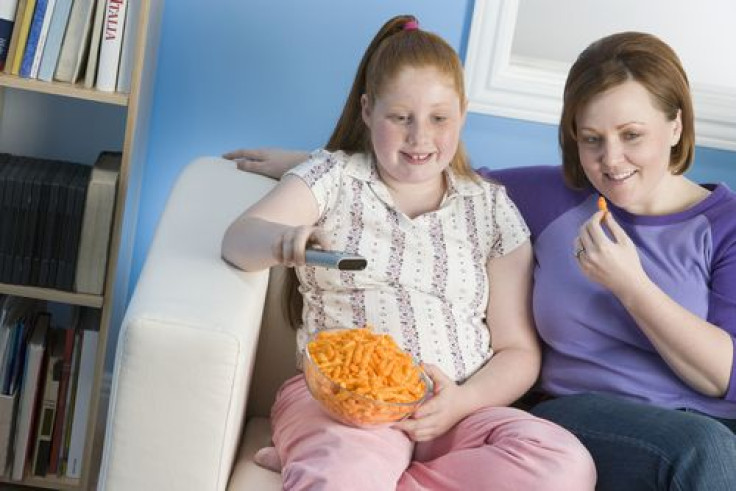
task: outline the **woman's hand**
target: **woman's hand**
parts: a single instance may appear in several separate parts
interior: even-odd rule
[[[582,226],[576,244],[577,251],[581,245],[585,250],[577,256],[582,271],[587,277],[609,289],[619,300],[643,334],[647,337],[659,354],[681,380],[695,390],[709,397],[722,397],[728,391],[734,356],[732,337],[725,329],[711,323],[688,310],[671,297],[647,275],[642,266],[634,243],[608,212],[603,218],[602,212],[598,212]],[[603,226],[607,227],[610,237],[604,230]]]
[[[632,284],[638,284],[647,278],[646,274],[641,265],[640,259],[635,245],[631,239],[615,220],[610,212],[598,211],[582,226],[575,242],[576,254],[580,268],[587,277],[605,287],[618,297],[625,293]]]
[[[426,402],[420,406],[410,418],[392,425],[394,428],[404,431],[412,440],[417,442],[431,440],[445,433],[466,415],[462,410],[462,387],[458,385],[434,365],[426,364],[425,369],[434,383],[434,395]]]
[[[301,151],[295,151],[276,148],[266,148],[262,149],[240,149],[228,152],[222,155],[223,158],[236,161],[238,169],[255,173],[274,178],[280,179],[284,173],[294,167],[298,164],[308,159],[308,154]]]

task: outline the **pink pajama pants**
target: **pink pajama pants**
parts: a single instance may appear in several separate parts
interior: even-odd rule
[[[353,428],[336,422],[327,415],[309,393],[303,375],[289,379],[280,390],[272,411],[273,440],[282,463],[283,487],[287,490],[387,491],[392,490],[457,490],[570,491],[594,489],[596,477],[593,461],[587,451],[573,435],[557,425],[513,408],[485,408],[470,415],[443,435],[431,441],[414,443],[403,432],[387,427],[372,429]]]

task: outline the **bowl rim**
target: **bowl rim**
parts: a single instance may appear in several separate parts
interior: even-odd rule
[[[377,400],[355,392],[345,387],[334,381],[323,372],[317,362],[313,359],[309,350],[309,344],[320,332],[327,331],[339,331],[358,328],[335,328],[333,329],[324,329],[310,334],[304,347],[302,355],[306,363],[311,364],[318,374],[332,385],[350,393],[353,396],[372,404],[389,407],[398,408],[405,407],[409,409],[417,407],[427,401],[434,392],[434,383],[422,365],[412,355],[412,362],[419,370],[420,376],[425,384],[425,391],[421,398],[410,402],[390,402]],[[306,379],[306,365],[305,367],[304,374]]]

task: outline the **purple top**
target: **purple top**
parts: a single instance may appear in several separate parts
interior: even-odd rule
[[[560,166],[518,168],[496,171],[481,169],[481,174],[503,183],[530,227],[535,254],[534,291],[533,300],[536,325],[545,345],[540,383],[542,390],[554,395],[594,392],[609,393],[670,408],[691,408],[717,417],[736,418],[736,379],[733,366],[727,392],[723,398],[708,397],[687,386],[666,364],[620,303],[609,291],[587,279],[578,268],[572,250],[579,228],[597,209],[597,195],[592,190],[574,191],[565,186]],[[712,191],[708,197],[687,211],[664,216],[635,216],[609,203],[609,210],[637,246],[643,267],[656,284],[684,308],[729,332],[733,343],[736,335],[736,195],[724,184],[704,186]]]

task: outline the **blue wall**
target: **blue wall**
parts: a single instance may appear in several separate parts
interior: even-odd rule
[[[361,54],[380,25],[394,14],[414,13],[423,27],[444,36],[464,57],[474,0],[309,0],[168,0],[165,5],[147,163],[144,176],[131,278],[131,290],[142,266],[154,229],[176,176],[187,163],[201,155],[216,155],[240,147],[280,146],[310,149],[323,145],[341,108]],[[475,166],[505,167],[558,162],[555,126],[470,114],[463,136]],[[736,189],[736,153],[698,148],[695,178],[701,180],[726,180]]]

